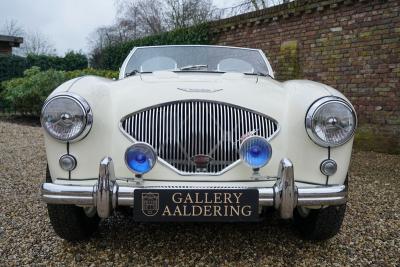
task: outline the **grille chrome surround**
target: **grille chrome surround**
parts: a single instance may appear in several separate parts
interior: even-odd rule
[[[231,104],[207,100],[180,100],[149,107],[130,114],[122,118],[120,122],[120,130],[130,139],[135,142],[146,142],[153,146],[159,158],[159,162],[169,167],[180,175],[220,175],[233,167],[240,162],[239,155],[240,139],[254,131],[256,135],[262,136],[269,140],[273,138],[280,130],[277,121],[261,113]],[[212,159],[207,169],[198,170],[191,158],[196,155],[209,155]]]

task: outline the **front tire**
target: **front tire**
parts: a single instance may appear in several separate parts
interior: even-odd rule
[[[100,219],[94,209],[86,209],[73,205],[69,205],[47,204],[48,213],[50,220],[52,226],[57,235],[66,240],[71,241],[78,241],[85,240],[91,237],[98,227]],[[52,182],[49,170],[47,166],[46,175],[46,182]]]
[[[345,214],[346,208],[346,204],[334,206],[318,209],[308,209],[300,208],[295,210],[294,215],[294,222],[296,227],[304,239],[313,240],[325,240],[333,237],[339,233]]]

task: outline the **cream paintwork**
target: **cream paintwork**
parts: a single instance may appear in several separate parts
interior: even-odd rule
[[[328,150],[313,143],[306,133],[304,123],[307,110],[314,101],[322,97],[332,95],[346,98],[333,88],[322,84],[303,80],[296,80],[280,83],[269,77],[246,76],[241,74],[233,74],[154,72],[156,73],[137,75],[116,81],[92,76],[88,76],[69,81],[57,88],[49,97],[66,92],[72,92],[84,97],[92,108],[94,120],[93,127],[85,139],[70,144],[69,152],[76,157],[78,163],[76,169],[71,172],[71,180],[66,181],[68,173],[60,168],[58,162],[59,157],[67,152],[67,145],[55,140],[45,133],[46,152],[53,182],[63,184],[94,184],[98,175],[99,162],[105,156],[110,156],[114,162],[116,177],[125,181],[134,178],[134,174],[126,167],[124,160],[125,149],[134,142],[123,134],[119,127],[121,118],[135,111],[165,102],[189,99],[207,99],[230,103],[260,112],[273,118],[279,122],[280,129],[277,135],[270,141],[273,151],[272,160],[259,172],[264,176],[276,176],[279,162],[282,158],[287,157],[293,162],[295,178],[299,186],[306,186],[300,182],[326,184],[326,177],[319,170],[320,163],[328,157]],[[152,170],[142,178],[149,183],[158,184],[149,180],[170,181],[184,181],[243,182],[254,186],[251,169],[241,163],[219,176],[207,176],[201,175],[183,176],[158,162]],[[348,170],[353,139],[344,145],[331,150],[331,156],[338,164],[338,172],[329,178],[329,184],[343,184]],[[224,89],[214,92],[187,92],[176,88]]]

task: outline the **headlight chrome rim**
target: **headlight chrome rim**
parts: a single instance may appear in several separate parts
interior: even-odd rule
[[[246,164],[249,167],[253,169],[259,169],[266,166],[269,162],[271,160],[273,151],[272,152],[272,147],[268,140],[265,138],[261,136],[256,135],[252,135],[243,140],[241,144],[240,143],[239,152],[240,160]],[[244,145],[248,142],[250,142],[255,139],[263,140],[267,146],[269,154],[269,157],[264,164],[257,166],[252,166],[247,162],[243,156],[242,150],[244,149]]]
[[[149,144],[145,142],[136,142],[130,146],[125,150],[124,159],[126,165],[128,169],[136,175],[143,175],[149,172],[153,169],[156,164],[158,160],[158,156],[154,148]],[[151,152],[154,159],[154,162],[149,169],[145,172],[139,172],[133,169],[129,164],[127,160],[128,153],[131,148],[135,146],[145,146],[150,149]]]
[[[323,97],[317,100],[311,105],[306,114],[305,123],[306,130],[308,135],[313,142],[320,146],[325,147],[337,147],[345,144],[352,139],[355,133],[357,126],[357,118],[356,113],[354,109],[348,102],[343,99],[339,97],[333,96],[329,96],[327,97]],[[354,126],[350,135],[346,138],[339,142],[335,144],[330,143],[323,140],[318,137],[314,130],[313,119],[315,113],[326,104],[334,102],[338,103],[349,109],[354,119]]]
[[[63,92],[52,97],[46,100],[42,108],[40,121],[43,128],[51,137],[61,142],[66,143],[71,143],[79,141],[86,137],[90,131],[92,127],[93,123],[93,115],[92,110],[90,106],[86,100],[81,96],[74,93],[67,92]],[[84,114],[84,122],[85,126],[71,139],[64,139],[57,136],[52,133],[45,127],[45,123],[43,119],[46,108],[51,102],[55,100],[62,98],[66,98],[75,101],[80,107]]]

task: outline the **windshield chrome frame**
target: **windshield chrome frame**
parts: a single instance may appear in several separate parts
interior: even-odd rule
[[[270,64],[266,56],[262,50],[260,49],[249,48],[239,47],[230,46],[208,45],[160,45],[158,46],[145,46],[135,47],[133,48],[125,59],[120,69],[119,78],[120,79],[124,79],[125,77],[126,68],[132,56],[135,52],[136,50],[141,49],[167,47],[210,47],[229,48],[247,50],[258,51],[263,59],[267,67],[268,73],[268,75],[272,78],[274,78],[274,73]]]

